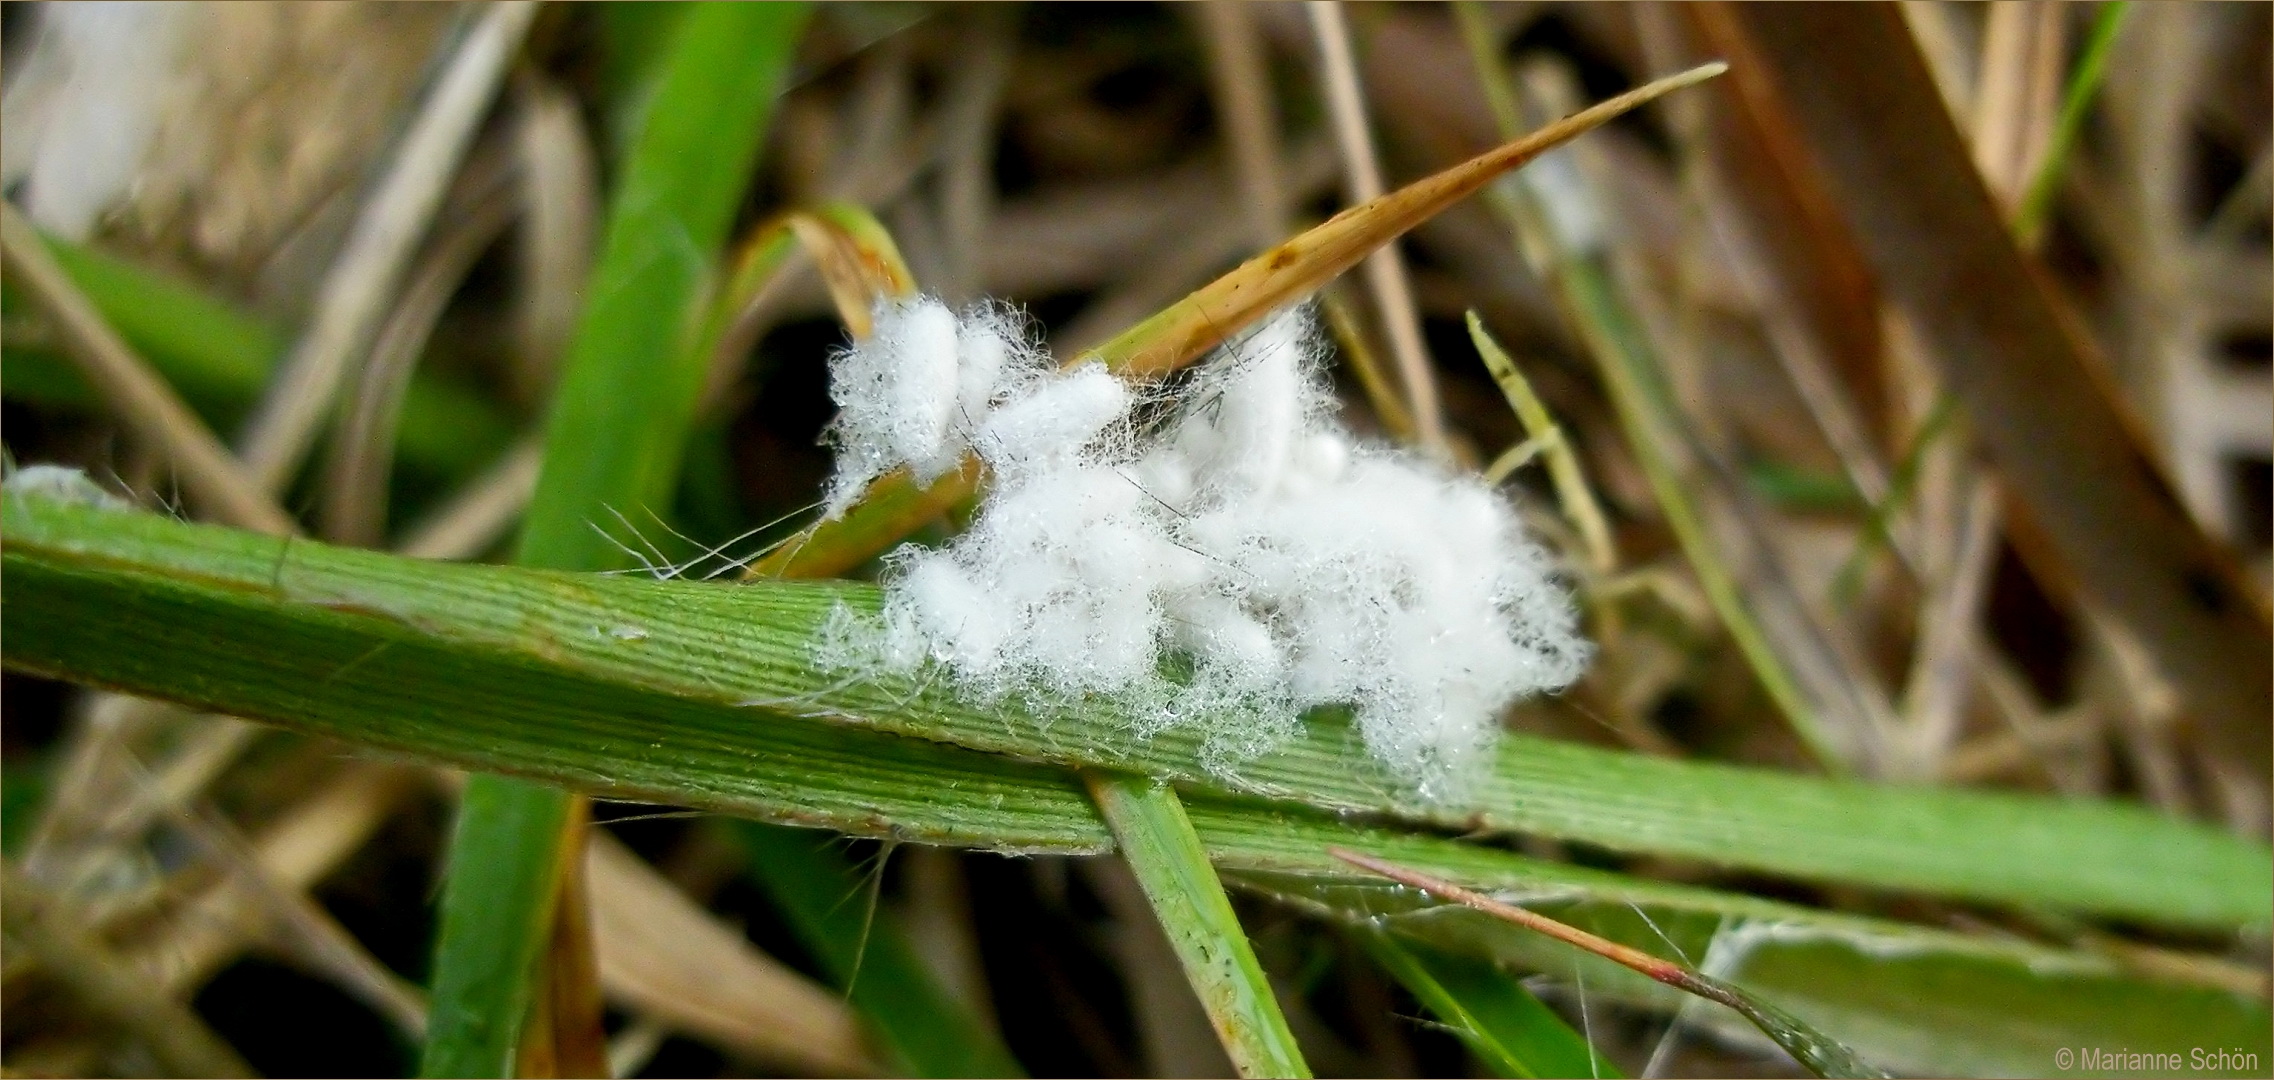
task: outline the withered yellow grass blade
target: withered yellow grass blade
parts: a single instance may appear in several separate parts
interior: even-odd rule
[[[865,209],[851,204],[832,203],[812,211],[789,214],[786,225],[815,260],[841,317],[856,338],[866,338],[873,330],[871,313],[878,298],[912,296],[917,287],[889,232]]]
[[[1269,249],[1154,316],[1092,350],[1083,359],[1099,359],[1115,370],[1135,376],[1160,374],[1182,366],[1267,313],[1313,291],[1385,245],[1501,176],[1578,136],[1659,97],[1721,74],[1727,65],[1715,61],[1654,82],[1581,111],[1474,158],[1364,204],[1347,209],[1321,225]]]
[[[867,209],[854,204],[833,202],[780,214],[752,228],[736,246],[727,279],[712,301],[701,344],[715,370],[724,356],[747,351],[760,327],[753,319],[762,301],[772,289],[795,245],[804,249],[820,271],[842,322],[857,340],[872,333],[872,312],[877,299],[912,295],[917,287],[892,237]]]

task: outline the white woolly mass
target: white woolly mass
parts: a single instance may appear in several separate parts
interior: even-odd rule
[[[953,467],[971,447],[981,421],[989,416],[1001,397],[1024,387],[1048,367],[1047,358],[1026,344],[1010,312],[981,306],[960,318],[935,300],[881,306],[872,337],[857,348],[840,352],[830,364],[831,386],[841,410],[830,432],[838,447],[836,470],[827,497],[827,514],[835,516],[851,505],[870,481],[905,464],[925,483]]]
[[[1114,700],[1142,734],[1187,727],[1201,734],[1209,766],[1226,772],[1290,739],[1304,709],[1347,704],[1371,754],[1427,796],[1452,796],[1482,763],[1502,710],[1522,696],[1568,685],[1589,656],[1544,552],[1524,537],[1512,512],[1488,487],[1407,454],[1359,445],[1337,421],[1306,316],[1286,311],[1222,350],[1195,372],[1176,403],[1143,401],[1098,364],[1056,372],[997,308],[957,317],[937,301],[921,298],[881,309],[876,334],[832,362],[839,455],[829,506],[838,513],[876,476],[905,464],[927,479],[975,449],[994,478],[969,530],[940,548],[904,547],[889,556],[882,621],[839,616],[825,658],[837,666],[911,671],[936,662],[967,692],[985,700],[1012,696],[1054,710],[1096,695]]]
[[[14,469],[0,485],[7,491],[21,496],[48,499],[105,510],[131,509],[133,504],[100,486],[80,469],[52,464],[33,464]]]

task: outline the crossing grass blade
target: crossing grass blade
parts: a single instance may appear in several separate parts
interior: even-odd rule
[[[1090,790],[1113,827],[1119,848],[1134,870],[1230,1055],[1244,1075],[1305,1076],[1309,1074],[1262,972],[1174,791],[1130,788],[1125,780],[1094,779]],[[865,209],[835,204],[787,214],[753,232],[706,327],[702,352],[713,356],[723,347],[742,347],[741,316],[779,267],[792,239],[803,246],[818,266],[847,329],[857,341],[871,335],[871,308],[882,299],[912,295],[916,286],[889,233]],[[961,1045],[940,1036],[971,1025],[930,1023],[935,998],[912,965],[896,964],[883,974],[907,986],[869,1014],[888,1027],[912,1023],[917,1040],[904,1046],[904,1057],[949,1074],[972,1068],[999,1074],[1004,1056],[980,1052],[917,1054],[913,1048]],[[808,576],[850,568],[835,552],[867,550],[865,534],[840,532],[818,549],[810,545],[811,535],[795,539],[752,568],[757,576]],[[947,507],[919,502],[904,505],[925,513],[921,519],[874,512],[895,503],[870,500],[867,518],[876,538],[888,544]],[[770,878],[789,896],[809,896],[813,881],[831,878],[824,867],[786,865],[770,869]],[[838,950],[840,938],[816,939],[827,927],[814,917],[799,918],[813,948]],[[801,848],[776,846],[770,855],[778,859],[810,859]],[[848,548],[846,535],[863,541]]]
[[[710,282],[710,269],[754,162],[807,13],[803,5],[708,5],[691,10],[673,31],[611,205],[603,248],[551,411],[542,470],[525,521],[517,560],[524,565],[590,571],[620,567],[626,556],[592,526],[606,514],[661,507],[675,480],[704,374],[699,355],[686,347]],[[511,1076],[538,948],[551,932],[552,902],[572,795],[561,789],[500,776],[476,775],[468,783],[445,887],[435,970],[435,1014],[421,1071],[428,1076]]]
[[[511,1076],[522,1037],[522,1020],[531,1003],[540,951],[551,925],[554,898],[563,855],[559,841],[571,805],[553,788],[494,776],[472,778],[465,788],[453,841],[448,850],[449,872],[440,915],[442,931],[431,995],[428,1041],[421,1061],[421,1075],[429,1077]]]
[[[1146,777],[1087,776],[1086,784],[1162,926],[1232,1063],[1243,1077],[1308,1077],[1312,1076],[1179,797],[1173,790]]]
[[[422,562],[9,494],[0,497],[1,628],[11,669],[154,696],[468,770],[507,773],[590,792],[890,839],[1040,853],[1101,854],[1115,841],[1069,763],[1172,778],[1202,845],[1227,882],[1339,920],[1381,923],[1407,939],[1562,978],[1580,970],[1590,993],[1656,1010],[1677,1007],[1668,989],[1537,936],[1361,874],[1324,855],[1330,844],[1361,849],[1670,958],[1701,958],[1726,920],[1742,924],[1740,963],[1714,968],[1880,1063],[1919,1074],[2037,1072],[2056,1047],[2105,1038],[2136,1048],[2266,1047],[2264,993],[2135,972],[2112,958],[2006,938],[1973,936],[1534,860],[1441,836],[1355,779],[1368,768],[1353,732],[1326,717],[1275,766],[1228,779],[1191,770],[1191,747],[1117,745],[1110,714],[1044,727],[893,683],[858,701],[829,694],[844,675],[814,668],[808,632],[837,602],[874,603],[874,588],[842,583],[758,583],[737,588]],[[1710,851],[1714,863],[1960,896],[2219,932],[2262,933],[2274,901],[2274,863],[2263,845],[2126,806],[1927,789],[1891,789],[1511,739],[1490,784],[1499,817],[1630,852]],[[1353,826],[1352,808],[1369,806],[1387,826]],[[969,749],[984,726],[1002,753]],[[1446,810],[1472,832],[1472,806]]]
[[[852,678],[815,661],[817,630],[839,605],[872,610],[882,601],[875,586],[848,582],[756,582],[737,587],[426,562],[9,494],[0,504],[6,535],[8,664],[85,681],[113,682],[231,714],[309,726],[295,710],[333,709],[345,737],[605,791],[677,801],[755,797],[757,789],[708,786],[731,775],[788,799],[790,792],[735,762],[819,747],[820,733],[878,735],[882,746],[946,744],[1008,760],[981,774],[991,779],[1083,768],[1165,777],[1187,792],[1250,792],[1331,814],[1369,814],[1427,827],[1531,833],[1800,879],[2209,930],[2265,928],[2274,905],[2274,858],[2263,843],[2126,804],[1957,789],[1877,785],[1696,761],[1667,760],[1519,735],[1506,736],[1469,798],[1425,801],[1380,770],[1343,716],[1313,715],[1293,742],[1224,776],[1204,770],[1195,737],[1175,730],[1140,737],[1102,703],[1077,718],[972,704],[923,676]],[[1005,814],[985,831],[908,838],[1020,848],[1033,821]],[[936,773],[921,781],[878,776],[877,815],[949,779]],[[880,827],[848,808],[846,829],[874,835]],[[197,659],[186,674],[159,670],[166,658]],[[1080,786],[1061,778],[1053,789],[1081,805]],[[914,751],[877,751],[916,768]],[[105,611],[101,628],[72,612]]]

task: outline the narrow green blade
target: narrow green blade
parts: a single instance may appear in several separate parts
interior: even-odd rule
[[[698,327],[713,268],[765,135],[774,101],[787,76],[808,8],[804,4],[695,5],[675,27],[662,72],[611,204],[605,240],[549,419],[546,461],[524,525],[519,561],[525,565],[588,570],[626,566],[626,554],[592,527],[612,510],[638,521],[647,512],[663,513],[693,419],[704,370],[686,343]]]
[[[468,780],[448,857],[449,875],[442,901],[440,939],[422,1077],[509,1076],[532,992],[532,977],[553,908],[568,800],[555,789],[505,777],[476,775]]]
[[[2070,154],[2082,132],[2089,109],[2100,88],[2116,37],[2130,11],[2130,4],[2122,0],[2100,5],[2063,95],[2053,132],[2037,172],[2031,177],[2015,222],[2016,232],[2026,246],[2037,242],[2042,236]]]
[[[681,346],[706,290],[707,275],[749,177],[807,12],[805,5],[703,5],[688,12],[662,56],[656,93],[631,147],[609,214],[606,238],[552,410],[542,472],[525,521],[518,561],[525,565],[586,571],[619,567],[625,555],[592,527],[609,513],[660,509],[677,474],[703,375],[698,356]],[[561,856],[567,792],[503,777],[471,777],[445,886],[444,917],[437,946],[435,1008],[423,1070],[426,1075],[510,1076],[537,950],[550,930],[550,891]],[[516,887],[494,890],[500,878]]]
[[[1165,785],[1136,777],[1091,777],[1089,788],[1182,964],[1186,974],[1236,1068],[1246,1077],[1308,1077],[1312,1075],[1177,794]]]

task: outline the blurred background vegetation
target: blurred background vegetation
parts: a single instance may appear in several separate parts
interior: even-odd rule
[[[2268,6],[2022,2],[1895,5],[1946,116],[1886,97],[1865,143],[1954,122],[2033,276],[2074,326],[2071,352],[1951,329],[1932,300],[2017,288],[1995,257],[2010,241],[1919,232],[1900,193],[1858,183],[1784,44],[1723,4],[1343,4],[1344,52],[1304,4],[827,4],[803,24],[751,174],[740,177],[730,237],[787,208],[837,200],[871,209],[926,292],[1016,302],[1062,358],[1101,343],[1294,231],[1578,107],[1715,56],[1732,75],[1627,117],[1408,235],[1398,269],[1348,275],[1329,291],[1348,423],[1380,441],[1420,439],[1467,468],[1491,469],[1570,566],[1604,653],[1584,685],[1509,717],[1517,730],[1655,755],[2134,802],[2264,842],[2268,827],[2265,667],[2199,670],[2266,639],[2273,339]],[[426,556],[505,561],[534,487],[545,413],[680,6],[354,3],[9,4],[4,11],[7,191],[102,315],[320,538]],[[147,1074],[176,1067],[140,1024],[200,1023],[248,1068],[272,1075],[398,1075],[415,1069],[457,778],[330,743],[7,672],[3,690],[7,884],[68,905],[88,934],[70,972],[9,928],[1,1060],[12,1075]],[[861,1032],[900,985],[933,987],[1033,1075],[1216,1075],[1231,1068],[1133,877],[1116,860],[837,842],[845,880],[801,890],[768,875],[782,845],[823,846],[822,833],[751,832],[714,815],[600,802],[595,857],[644,863],[594,909],[616,1075],[778,1075],[877,1069]],[[847,333],[810,258],[797,256],[740,314],[709,371],[670,504],[625,525],[664,560],[750,556],[807,523],[827,468],[825,356]],[[1472,1075],[1490,1067],[1358,932],[1239,889],[1235,904],[1312,1066],[1323,1075]],[[1525,838],[1527,854],[2119,958],[2129,971],[2266,1007],[2266,939],[2004,915]],[[0,389],[12,460],[72,464],[145,506],[194,511],[160,434],[114,409],[68,358],[68,333],[9,265]],[[1615,1068],[1634,1075],[1791,1074],[1799,1067],[1768,1044],[1650,1005],[1539,977],[1530,985]],[[1560,425],[1608,528],[1562,517],[1549,469],[1503,457],[1529,435],[1463,323],[1474,310]],[[2169,558],[2209,615],[2167,617],[2124,585]],[[339,359],[326,392],[271,378],[315,353]],[[1648,360],[1646,387],[1622,389],[1605,343]],[[122,1013],[94,991],[122,980],[156,990]],[[1862,95],[1888,58],[1850,54]]]

